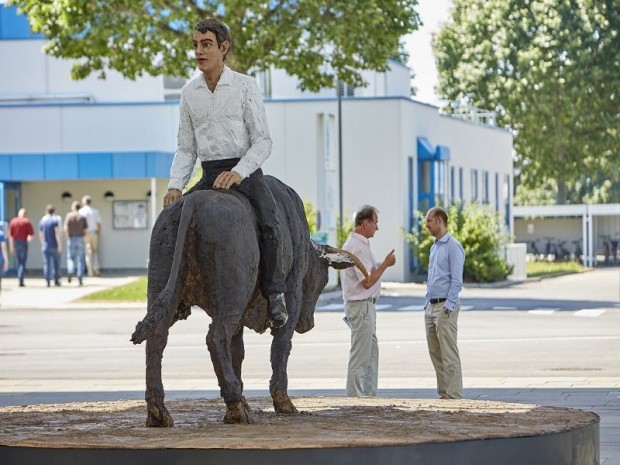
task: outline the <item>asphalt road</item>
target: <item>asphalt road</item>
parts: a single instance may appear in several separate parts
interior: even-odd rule
[[[536,378],[567,378],[620,379],[620,290],[620,270],[616,268],[524,284],[501,289],[466,288],[463,294],[463,310],[459,320],[459,340],[466,386],[484,385],[501,378]],[[143,317],[143,308],[82,309],[41,309],[1,310],[0,315],[0,392],[78,390],[110,390],[117,380],[116,390],[143,390],[144,349],[129,342],[135,323]],[[380,344],[380,387],[433,387],[434,376],[426,348],[422,311],[413,307],[421,306],[423,287],[393,284],[384,293],[389,295],[379,302],[378,333]],[[292,389],[312,386],[334,389],[344,386],[350,334],[337,308],[342,300],[335,294],[321,305],[315,315],[315,328],[304,335],[295,334],[289,369]],[[210,319],[198,308],[188,320],[179,322],[172,328],[164,359],[164,377],[178,388],[185,389],[217,388],[205,342]],[[246,358],[243,369],[246,388],[266,390],[270,376],[269,353],[271,338],[268,334],[259,335],[245,330]],[[2,396],[2,403],[10,403],[10,397]]]

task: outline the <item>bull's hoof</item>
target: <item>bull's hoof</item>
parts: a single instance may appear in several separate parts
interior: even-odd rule
[[[298,411],[292,402],[291,402],[290,399],[286,400],[288,401],[276,403],[274,400],[274,408],[276,413],[283,414],[294,414],[298,413]]]
[[[248,424],[255,423],[251,415],[251,409],[243,397],[241,401],[232,403],[227,406],[228,410],[224,418],[224,423],[231,424]]]
[[[276,391],[272,393],[273,404],[275,412],[281,414],[294,414],[298,413],[298,411],[286,393],[281,391]]]
[[[148,413],[146,423],[146,427],[171,427],[175,424],[173,419],[165,407],[148,406]]]

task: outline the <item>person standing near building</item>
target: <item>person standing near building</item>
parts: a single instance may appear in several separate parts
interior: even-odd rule
[[[394,249],[389,253],[381,264],[377,264],[371,249],[369,239],[373,237],[378,228],[378,211],[373,207],[368,205],[363,207],[356,213],[354,230],[344,244],[343,249],[357,256],[370,274],[366,277],[355,267],[344,271],[342,277],[342,287],[345,304],[345,319],[351,330],[351,344],[348,367],[346,390],[346,394],[351,397],[376,396],[378,383],[378,341],[376,333],[376,309],[375,304],[380,294],[380,279],[387,268],[395,264]]]
[[[39,223],[39,235],[43,258],[43,269],[44,277],[47,282],[47,287],[50,287],[52,279],[56,286],[60,286],[60,257],[62,252],[61,231],[62,218],[55,214],[55,207],[49,203],[46,208],[46,213]]]
[[[271,326],[277,328],[286,324],[287,316],[284,295],[286,288],[286,268],[289,261],[282,244],[283,226],[276,216],[277,206],[272,194],[263,176],[261,166],[270,155],[272,145],[263,101],[255,79],[233,71],[224,64],[231,45],[231,38],[228,28],[214,17],[199,21],[195,28],[192,38],[197,65],[201,72],[199,76],[184,86],[181,95],[177,150],[171,168],[171,177],[164,200],[164,208],[179,198],[192,173],[197,157],[202,163],[203,177],[191,190],[219,189],[224,190],[235,189],[247,198],[255,209],[259,232],[260,266],[260,290],[268,306]]]
[[[88,234],[85,240],[86,265],[89,276],[100,276],[100,271],[99,250],[101,234],[101,228],[102,222],[101,217],[97,209],[91,206],[92,198],[89,194],[82,197],[82,207],[79,211],[80,215],[86,218],[88,226]]]
[[[10,252],[16,257],[17,269],[17,275],[20,287],[25,287],[24,280],[26,270],[26,266],[28,251],[28,244],[32,239],[34,235],[34,230],[32,224],[27,216],[27,211],[24,207],[18,211],[18,216],[12,219],[9,224],[9,236]]]
[[[461,364],[457,343],[457,323],[460,310],[459,294],[463,286],[463,274],[465,255],[463,247],[448,231],[448,214],[443,208],[433,207],[426,214],[426,227],[435,240],[431,248],[429,261],[425,313],[426,336],[430,357],[436,373],[438,395],[444,399],[459,399],[463,397],[463,388]]]
[[[0,291],[1,289],[1,280],[4,273],[8,270],[9,264],[9,260],[4,231],[0,227]]]
[[[66,216],[64,226],[64,230],[67,237],[67,264],[68,282],[71,282],[74,270],[78,279],[79,285],[83,284],[84,267],[85,259],[85,239],[88,235],[88,226],[86,218],[79,214],[80,204],[77,200],[72,203],[71,211]]]

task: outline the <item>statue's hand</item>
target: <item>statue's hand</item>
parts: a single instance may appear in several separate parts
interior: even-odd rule
[[[241,175],[233,171],[225,171],[220,173],[214,182],[213,187],[217,189],[230,189],[233,185],[237,184],[237,185],[241,183],[242,179]]]
[[[164,198],[163,203],[164,208],[166,207],[181,197],[182,193],[180,190],[176,189],[172,188],[174,189],[169,189]]]

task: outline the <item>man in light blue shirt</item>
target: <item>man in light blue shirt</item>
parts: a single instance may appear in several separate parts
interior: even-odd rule
[[[458,297],[463,285],[463,271],[465,259],[464,247],[447,231],[448,219],[446,211],[438,206],[428,210],[426,217],[426,226],[430,234],[435,238],[435,242],[431,248],[428,273],[425,313],[426,334],[430,357],[435,369],[437,381],[437,391],[441,398],[448,399],[458,399],[463,397],[461,362],[457,345],[457,324],[460,306]]]

